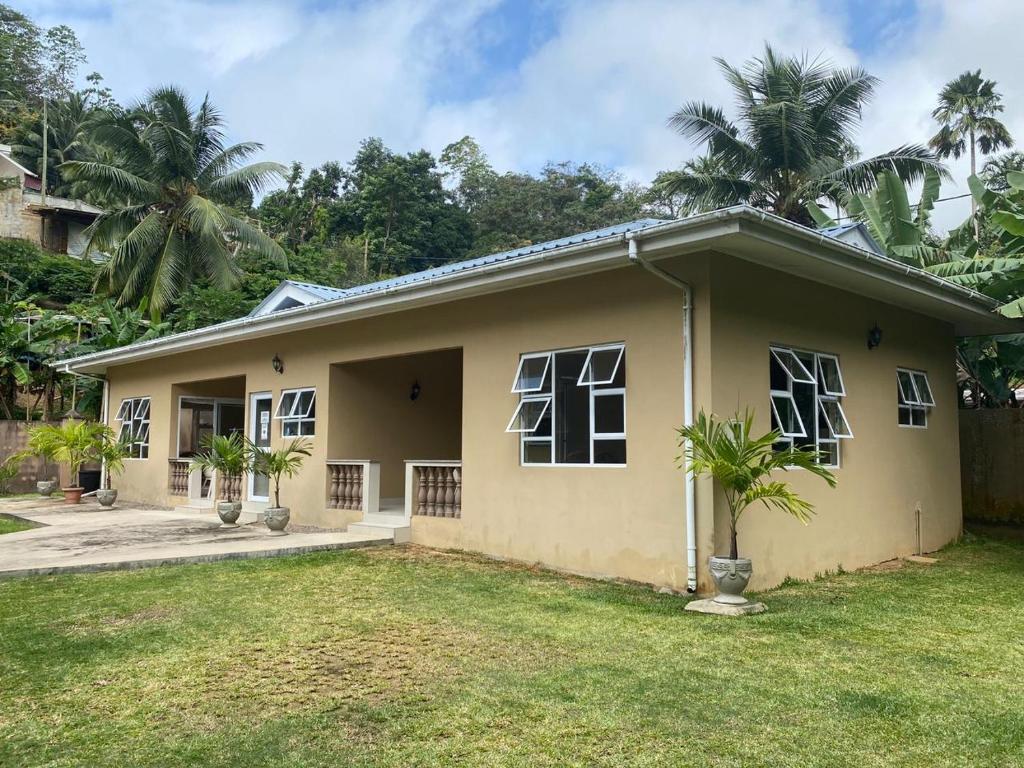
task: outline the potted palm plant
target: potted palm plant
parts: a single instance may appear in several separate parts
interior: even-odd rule
[[[264,512],[264,520],[272,535],[283,535],[290,518],[290,508],[281,506],[279,495],[281,477],[293,477],[302,466],[305,458],[311,455],[309,444],[298,438],[282,449],[272,450],[251,445],[253,459],[252,464],[253,471],[268,476],[273,484],[274,506],[266,508]]]
[[[105,426],[98,452],[99,456],[105,467],[104,483],[102,488],[96,492],[96,497],[101,506],[111,507],[117,499],[118,491],[112,487],[112,479],[114,475],[119,475],[124,469],[124,461],[131,453],[131,444],[118,438],[112,429]]]
[[[30,431],[28,436],[27,449],[17,454],[19,461],[32,456],[37,456],[41,461],[41,473],[45,471],[48,463],[55,462],[52,454],[49,436],[47,433],[41,433],[37,431]],[[45,479],[36,481],[36,490],[42,497],[50,497],[59,485],[59,481],[52,479]]]
[[[706,416],[702,410],[694,424],[678,430],[686,468],[696,475],[710,475],[722,491],[729,509],[730,531],[730,551],[728,557],[712,556],[709,563],[711,574],[717,589],[714,602],[730,605],[744,605],[748,601],[742,596],[753,572],[751,559],[738,557],[737,525],[745,510],[756,502],[789,514],[806,524],[813,512],[813,506],[794,492],[785,482],[775,479],[775,472],[798,468],[806,470],[826,481],[833,488],[836,482],[833,474],[818,462],[818,452],[792,447],[785,450],[776,450],[775,445],[783,438],[778,431],[771,431],[759,437],[752,436],[754,414],[749,410],[726,421]]]
[[[191,465],[193,469],[215,472],[216,492],[217,497],[216,508],[223,527],[237,527],[237,521],[241,512],[241,501],[234,497],[234,479],[248,470],[251,461],[250,454],[240,433],[234,432],[228,435],[211,435],[204,439],[200,452],[193,458]],[[223,492],[223,499],[218,493]]]
[[[29,433],[29,443],[40,457],[50,457],[57,462],[68,466],[72,485],[62,489],[66,503],[75,504],[80,503],[83,490],[79,481],[79,474],[82,466],[87,462],[99,459],[105,433],[108,428],[102,424],[77,420],[69,420],[59,425],[48,424],[31,427]]]

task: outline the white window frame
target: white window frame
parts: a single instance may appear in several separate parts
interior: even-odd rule
[[[520,361],[513,384],[513,392],[515,393],[524,358],[547,357],[549,361],[545,369],[545,380],[550,379],[547,391],[541,394],[540,389],[520,392],[520,400],[505,432],[520,434],[520,465],[526,467],[583,468],[625,468],[627,463],[594,463],[594,443],[606,440],[626,440],[626,387],[607,387],[601,383],[580,383],[588,368],[592,352],[600,350],[621,349],[614,370],[613,381],[623,363],[625,344],[620,342],[583,347],[566,348],[537,353],[526,353],[520,356]],[[588,352],[576,386],[589,387],[589,462],[560,463],[555,461],[555,439],[557,411],[556,401],[554,396],[556,356],[561,353]],[[620,395],[623,399],[623,433],[594,433],[594,404],[595,392],[597,397],[608,395]],[[551,436],[533,437],[532,432],[512,429],[523,401],[546,399],[550,401],[545,413],[551,417]],[[534,444],[548,444],[550,458],[548,462],[526,462],[526,446]],[[537,425],[545,418],[542,414]]]
[[[136,396],[122,399],[115,418],[120,424],[117,440],[127,442],[131,447],[131,454],[124,460],[148,460],[150,447],[151,403],[151,396]],[[141,455],[144,449],[146,456]],[[125,441],[126,431],[128,439]],[[145,416],[140,415],[145,411]]]
[[[509,433],[519,433],[532,435],[540,425],[544,418],[552,406],[553,398],[548,395],[543,396],[525,396],[521,398],[505,431]],[[545,403],[533,426],[528,428],[516,427],[513,426],[519,417],[524,407],[528,403]],[[533,438],[536,440],[549,440],[553,438]]]
[[[781,428],[782,422],[775,404],[775,397],[784,397],[790,400],[800,425],[804,430],[803,434],[784,433],[777,444],[786,444],[791,448],[796,439],[813,437],[815,447],[823,460],[821,465],[831,468],[841,468],[841,441],[855,437],[840,400],[846,393],[839,356],[835,354],[770,344],[770,356],[775,359],[787,376],[787,389],[769,388],[769,400],[775,423]],[[797,407],[793,384],[813,385],[814,409],[814,424],[806,424]],[[835,363],[843,395],[827,389],[822,359]],[[835,404],[846,428],[845,432],[839,433],[828,417],[825,402]],[[813,375],[807,366],[797,355],[812,356]],[[822,446],[835,447],[835,462],[829,461],[829,451],[822,451]],[[827,431],[823,434],[818,424],[822,419],[827,423]],[[796,360],[796,376],[786,360]]]
[[[544,386],[544,382],[550,369],[551,364],[552,352],[544,353],[530,354],[521,356],[513,382],[511,392],[517,394],[528,394],[540,392]],[[530,360],[535,360],[538,359],[545,359],[544,371],[540,379],[539,385],[531,388],[521,387],[520,384],[524,366]]]
[[[936,405],[927,372],[903,367],[897,367],[897,416],[897,423],[900,428],[915,429],[927,429],[931,409]],[[928,399],[922,398],[917,380],[918,376],[922,377],[928,391]],[[911,390],[909,397],[904,387],[900,374],[905,374],[909,379]],[[923,416],[923,424],[912,424],[914,412]],[[901,423],[900,418],[900,413],[903,409],[907,412],[910,423]]]
[[[624,354],[624,344],[613,344],[589,348],[588,352],[583,364],[580,375],[577,381],[577,386],[599,386],[611,384],[615,379],[622,361]],[[618,354],[610,377],[600,381],[595,381],[589,378],[590,368],[594,354],[597,353],[617,350]]]
[[[310,413],[315,408],[316,398],[316,387],[301,387],[281,390],[273,418],[281,423],[281,437],[286,438],[310,438],[315,437],[316,431],[315,425],[316,421],[315,415],[311,417]],[[300,414],[298,409],[302,394],[312,392],[312,397],[307,408]],[[288,414],[281,413],[286,397],[291,394],[295,395]],[[306,423],[312,424],[312,431],[308,434],[301,434],[302,425]],[[297,434],[291,435],[285,434],[289,424],[295,424]]]

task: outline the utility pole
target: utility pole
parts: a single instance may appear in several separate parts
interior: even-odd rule
[[[48,147],[48,123],[47,100],[45,94],[43,97],[43,115],[42,124],[43,128],[42,145],[42,162],[41,185],[41,205],[46,206],[47,183]]]

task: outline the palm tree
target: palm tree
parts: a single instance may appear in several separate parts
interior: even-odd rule
[[[683,136],[707,148],[708,158],[698,171],[683,169],[674,177],[671,190],[685,194],[707,209],[744,202],[804,224],[812,224],[806,204],[825,197],[838,205],[844,196],[872,189],[877,173],[890,170],[907,183],[920,180],[927,168],[941,169],[933,155],[924,147],[908,144],[869,159],[860,159],[852,137],[864,104],[870,99],[879,81],[859,68],[840,69],[823,60],[780,56],[768,45],[763,56],[738,69],[719,58],[715,60],[735,93],[737,102],[738,124],[727,119],[723,110],[704,102],[688,102],[672,115],[668,124]]]
[[[206,278],[217,287],[228,288],[236,284],[239,272],[235,259],[241,251],[270,257],[283,264],[287,262],[283,249],[271,238],[228,206],[230,202],[256,194],[268,183],[283,176],[284,166],[267,161],[241,165],[263,147],[251,141],[225,147],[222,116],[206,97],[196,110],[179,88],[168,86],[153,90],[146,99],[125,112],[111,112],[93,132],[93,139],[112,153],[112,160],[70,161],[60,168],[70,180],[87,182],[108,198],[119,202],[90,225],[87,251],[109,252],[101,277],[120,305],[135,305],[147,297],[152,318],[157,319],[196,278]]]
[[[738,559],[737,529],[738,521],[747,508],[758,502],[791,515],[806,524],[814,510],[811,504],[796,494],[785,482],[773,479],[776,472],[799,468],[819,477],[831,487],[835,487],[835,476],[818,461],[818,452],[791,446],[783,450],[775,450],[781,436],[776,429],[756,438],[752,435],[754,416],[749,410],[724,421],[705,414],[702,410],[693,424],[678,430],[686,468],[696,476],[706,474],[711,476],[723,492],[730,514],[730,559]]]
[[[946,84],[940,93],[938,106],[933,110],[932,117],[941,124],[940,130],[933,136],[929,143],[939,157],[959,157],[968,151],[970,159],[970,176],[977,175],[976,153],[979,148],[984,155],[1012,146],[1013,140],[1004,124],[994,116],[1003,111],[1002,98],[995,90],[996,82],[982,78],[980,69],[973,72],[968,71]],[[979,232],[979,225],[976,219],[977,205],[972,196],[972,216],[977,237]]]

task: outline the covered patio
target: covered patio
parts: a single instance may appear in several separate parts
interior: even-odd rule
[[[329,509],[362,510],[362,522],[355,526],[405,528],[414,515],[457,518],[461,516],[462,382],[462,350],[457,348],[343,363],[332,365],[330,377],[326,503]]]

